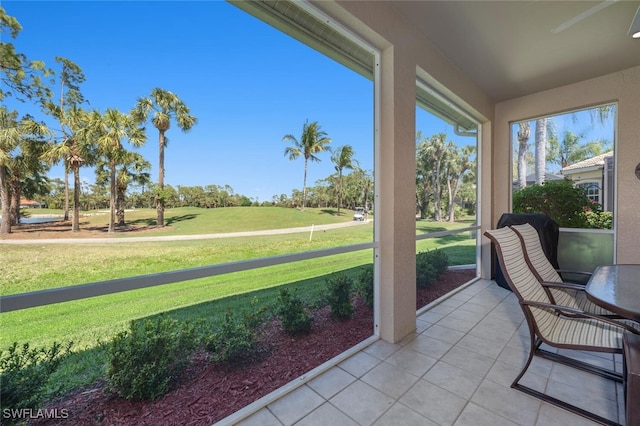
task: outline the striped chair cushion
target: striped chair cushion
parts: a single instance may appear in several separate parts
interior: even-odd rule
[[[514,231],[522,237],[526,253],[534,269],[534,274],[538,275],[540,280],[546,282],[564,282],[545,255],[540,242],[539,235],[535,228],[528,224],[516,225],[510,226]],[[597,305],[588,300],[583,292],[570,289],[564,289],[550,288],[555,304],[579,309],[583,311],[600,315],[612,315],[612,312]]]
[[[562,282],[562,279],[546,256],[542,248],[539,235],[535,228],[527,223],[520,225],[514,225],[510,227],[521,235],[524,242],[525,250],[529,259],[535,270],[540,277],[541,281],[550,282]]]

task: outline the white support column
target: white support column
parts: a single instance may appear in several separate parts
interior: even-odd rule
[[[383,50],[380,58],[379,103],[379,155],[375,177],[378,189],[375,214],[376,228],[376,239],[380,245],[375,254],[378,261],[379,314],[377,324],[379,337],[390,342],[397,342],[415,330],[416,323],[415,216],[415,121],[416,95],[415,86],[416,78],[414,62],[402,57],[400,50],[394,46]]]

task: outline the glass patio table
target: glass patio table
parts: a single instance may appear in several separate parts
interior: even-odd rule
[[[597,267],[590,278],[585,289],[588,299],[601,306],[620,316],[640,322],[640,265],[632,264],[621,264],[619,265],[609,265]]]

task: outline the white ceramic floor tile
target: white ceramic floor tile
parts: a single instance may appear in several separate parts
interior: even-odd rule
[[[307,386],[302,386],[274,402],[268,406],[269,410],[286,426],[291,425],[305,416],[325,402],[324,399]]]
[[[443,341],[423,335],[419,335],[404,347],[434,358],[439,359],[453,347],[453,345]]]
[[[372,356],[364,352],[359,352],[352,356],[338,365],[343,369],[352,375],[357,378],[361,377],[361,376],[381,362],[379,359]]]
[[[371,345],[364,349],[364,352],[381,360],[384,360],[390,356],[402,347],[400,345],[391,343],[383,340],[378,340]]]
[[[482,377],[458,368],[444,362],[440,361],[433,367],[429,371],[423,378],[425,380],[451,392],[462,398],[469,399],[473,394],[482,381]]]
[[[400,403],[395,403],[375,424],[375,426],[438,426],[437,424],[424,417],[423,416]]]
[[[374,423],[378,418],[392,406],[395,400],[367,384],[361,381],[356,381],[332,398],[330,400],[331,403],[348,416],[360,424],[367,425]]]
[[[327,402],[319,407],[301,420],[295,424],[297,426],[358,426],[358,423],[351,419],[331,404]]]
[[[442,357],[441,360],[447,363],[474,374],[483,376],[488,372],[496,360],[480,354],[468,350],[468,349],[457,346],[455,346]]]
[[[329,399],[342,390],[347,386],[356,380],[356,378],[341,368],[337,367],[334,367],[309,382],[308,385],[310,387],[325,399]]]
[[[452,344],[456,343],[465,336],[465,333],[448,328],[443,326],[439,324],[435,324],[422,333],[423,336],[435,338],[442,341]]]
[[[401,397],[399,401],[413,410],[433,421],[441,425],[450,425],[454,423],[466,404],[467,400],[459,397],[425,380],[419,380],[407,393]]]
[[[384,362],[375,367],[362,377],[361,380],[378,390],[396,399],[406,392],[418,379],[420,378],[394,365]]]
[[[249,417],[235,424],[241,426],[282,426],[282,424],[267,408],[263,408]]]
[[[455,426],[516,426],[517,424],[499,416],[473,403],[469,403],[465,408],[455,423]]]
[[[385,361],[389,363],[403,369],[412,374],[418,377],[423,376],[437,361],[437,359],[412,350],[408,348],[404,348],[394,353],[394,354]]]
[[[517,390],[502,386],[485,379],[471,399],[473,403],[499,416],[510,420],[522,426],[530,426],[534,425],[541,402],[537,399],[523,393]]]

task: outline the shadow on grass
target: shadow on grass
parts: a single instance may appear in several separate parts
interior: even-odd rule
[[[326,208],[328,209],[323,209],[320,211],[324,214],[328,214],[332,216],[345,216],[346,214],[346,212],[344,210],[339,212],[338,211],[337,209],[330,209]]]
[[[195,219],[199,214],[187,214],[185,215],[177,216],[165,217],[165,225],[169,226],[175,223]],[[157,225],[157,220],[154,218],[142,218],[144,219],[131,220],[127,220],[127,225],[143,225],[148,227]]]
[[[250,310],[254,299],[258,302],[254,308],[266,307],[271,315],[274,311],[277,298],[281,289],[286,288],[295,293],[310,307],[320,307],[326,305],[326,281],[336,274],[344,274],[352,278],[355,284],[360,273],[368,265],[362,265],[311,278],[288,283],[276,284],[270,287],[229,296],[184,307],[142,318],[141,320],[154,319],[160,316],[168,316],[177,320],[194,322],[204,322],[206,328],[223,323],[226,311],[239,312]]]

